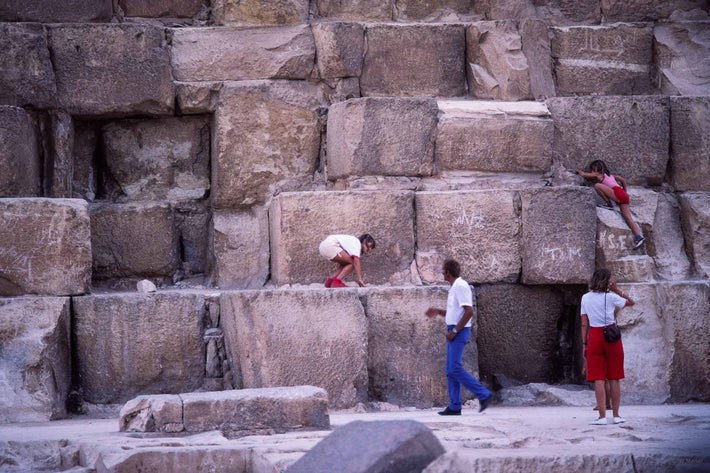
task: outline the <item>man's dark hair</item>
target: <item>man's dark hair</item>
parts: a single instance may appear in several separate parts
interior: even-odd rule
[[[373,237],[369,234],[362,234],[358,239],[362,242],[360,243],[365,243],[373,249],[376,247],[376,243]]]
[[[444,262],[443,269],[453,276],[455,278],[459,278],[461,270],[460,269],[460,264],[456,261],[452,259],[449,259]]]
[[[605,268],[601,268],[596,270],[593,274],[591,279],[589,285],[590,290],[600,292],[608,292],[609,288],[609,281],[611,276],[611,272]]]

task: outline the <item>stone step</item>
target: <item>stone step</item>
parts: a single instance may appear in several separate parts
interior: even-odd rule
[[[218,430],[230,438],[262,434],[270,434],[304,430],[326,430],[330,428],[327,406],[328,395],[323,389],[309,386],[230,390],[215,392],[184,393],[177,395],[144,395],[131,400],[120,410],[119,431],[126,432],[196,433]]]

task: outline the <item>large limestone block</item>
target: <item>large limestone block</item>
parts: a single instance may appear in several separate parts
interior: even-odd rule
[[[132,399],[124,404],[119,413],[119,431],[124,432],[168,432],[172,433],[184,431],[183,414],[183,403],[180,395],[170,394],[163,394],[159,395],[142,395]]]
[[[520,36],[522,41],[522,50],[527,60],[530,77],[530,91],[534,99],[539,100],[544,100],[556,95],[551,56],[551,48],[547,23],[543,20],[531,19],[525,19],[518,24]]]
[[[178,204],[174,208],[175,224],[179,237],[181,268],[184,274],[195,274],[206,273],[210,253],[209,246],[210,221],[212,213],[208,202],[190,202]]]
[[[368,351],[369,391],[370,399],[405,406],[427,407],[445,405],[448,401],[448,395],[445,368],[446,357],[445,324],[443,319],[429,320],[423,315],[429,307],[445,307],[448,287],[435,287],[369,289],[363,298],[368,324]],[[471,341],[464,353],[464,366],[472,373],[478,373],[478,351],[476,347],[476,321],[473,320]]]
[[[46,29],[43,25],[22,23],[0,23],[0,47],[4,53],[0,56],[0,104],[7,105],[42,107],[50,107],[55,105],[57,91],[54,72],[47,43]],[[0,8],[0,19],[3,15],[3,9],[7,6],[4,1]]]
[[[131,204],[93,204],[91,208],[91,235],[93,258],[94,278],[101,279],[134,276],[144,277],[161,276],[170,276],[178,267],[179,261],[178,242],[173,211],[168,204],[158,203],[133,203]]]
[[[19,198],[15,199],[0,199],[0,292],[0,296],[14,296],[23,294],[72,295],[85,293],[88,289],[91,277],[91,243],[88,205],[85,201],[74,199]]]
[[[664,280],[684,280],[689,278],[692,273],[691,263],[687,255],[683,232],[681,227],[680,206],[677,197],[673,194],[660,193],[658,199],[658,206],[654,220],[653,241],[655,248],[654,260],[656,278]]]
[[[229,437],[258,434],[263,433],[267,434],[306,430],[325,430],[331,428],[327,409],[328,395],[324,389],[311,386],[296,386],[255,389],[232,390],[219,392],[189,393],[181,395],[184,408],[184,427],[187,432],[202,432],[218,429]]]
[[[429,428],[419,422],[408,420],[392,420],[390,421],[354,421],[340,427],[310,450],[296,462],[287,469],[285,473],[327,473],[337,471],[341,473],[420,472],[439,456],[445,453],[444,448]]]
[[[74,323],[74,333],[76,337],[76,368],[83,398],[89,402],[99,404],[125,402],[138,394],[177,393],[194,391],[202,385],[205,367],[205,352],[203,338],[205,304],[204,295],[182,292],[151,293],[150,294],[126,293],[85,296],[73,298]]]
[[[702,22],[678,22],[657,24],[654,28],[654,59],[656,67],[655,76],[659,89],[665,94],[674,95],[710,95],[710,61],[706,58],[710,57],[710,21]]]
[[[673,351],[673,336],[672,329],[664,318],[656,293],[657,284],[623,284],[619,287],[635,301],[636,305],[617,311],[616,320],[622,331],[622,341],[624,349],[624,365],[625,377],[622,383],[623,397],[625,403],[640,404],[662,404],[670,399],[670,376]]]
[[[214,260],[212,271],[213,279],[219,288],[259,289],[263,286],[269,274],[269,236],[268,217],[266,209],[255,207],[247,211],[237,212],[215,212],[213,216],[212,251]]]
[[[31,117],[26,111],[18,107],[8,106],[0,106],[0,197],[38,196],[41,191],[41,165],[39,151],[39,142],[36,129]]]
[[[237,385],[246,388],[310,385],[326,389],[330,407],[351,407],[367,400],[367,321],[356,291],[321,290],[281,290],[225,292],[220,297],[220,319],[232,365],[241,375]]]
[[[316,49],[317,65],[319,74],[322,79],[328,79],[340,77],[359,77],[362,71],[365,38],[363,25],[356,23],[320,23],[312,26]]]
[[[315,62],[315,45],[312,32],[308,25],[271,28],[207,28],[201,27],[172,29],[172,55],[173,75],[177,80],[188,81],[271,79],[308,79]]]
[[[168,44],[163,29],[155,26],[122,23],[107,25],[56,25],[49,28],[49,41],[57,83],[59,104],[73,114],[170,114],[174,105],[174,89],[171,76]]]
[[[439,0],[435,2],[423,2],[420,0],[395,0],[394,19],[400,21],[454,21],[461,20],[482,19],[483,15],[476,7],[476,3],[469,0]]]
[[[521,191],[522,203],[522,239],[521,243],[522,261],[522,283],[527,284],[585,284],[595,268],[596,211],[593,203],[591,189],[573,187],[549,188]]]
[[[44,156],[44,168],[45,172],[44,181],[44,196],[53,197],[59,198],[64,197],[69,198],[73,196],[74,158],[73,154],[74,136],[74,122],[71,116],[65,112],[53,112],[49,113],[47,122],[49,134],[48,141],[45,145],[49,147]]]
[[[434,166],[434,144],[438,110],[436,101],[432,98],[379,98],[368,97],[353,99],[333,105],[329,108],[327,130],[327,160],[328,178],[332,180],[357,175],[427,176],[432,174]]]
[[[507,172],[543,172],[549,169],[552,161],[552,151],[554,126],[547,108],[544,103],[532,102],[514,102],[438,100],[440,116],[436,141],[436,160],[441,170],[461,170]]]
[[[0,355],[0,423],[44,421],[66,417],[66,402],[71,383],[70,318],[69,299],[54,297],[24,297],[0,299],[0,341],[2,348]]]
[[[414,216],[413,193],[408,191],[391,191],[373,192],[361,191],[341,192],[322,191],[316,192],[283,193],[273,200],[269,215],[271,247],[271,276],[276,285],[322,282],[335,270],[335,264],[320,256],[318,248],[321,241],[330,234],[349,234],[358,236],[369,232],[377,242],[376,248],[369,254],[363,256],[361,265],[364,283],[369,284],[396,283],[410,280],[410,267],[414,258],[415,244],[413,222]],[[334,218],[334,211],[340,217]]]
[[[522,42],[516,22],[511,21],[486,21],[474,23],[468,26],[466,32],[466,53],[468,82],[470,95],[476,98],[506,100],[506,101],[532,99],[529,69],[527,59],[522,50]]]
[[[50,2],[43,0],[4,0],[0,5],[0,21],[10,21],[33,22],[50,23],[106,21],[110,20],[113,12],[112,5],[112,0],[54,0]]]
[[[690,256],[696,274],[707,279],[710,275],[710,193],[684,193],[679,196],[681,211],[681,221],[689,256]]]
[[[521,225],[520,217],[514,203],[515,194],[511,191],[492,190],[482,191],[421,192],[416,194],[417,238],[416,260],[420,276],[425,283],[442,282],[442,263],[449,258],[457,259],[462,264],[462,277],[472,283],[506,281],[517,282],[521,268],[521,252],[519,240]]]
[[[559,336],[557,330],[558,319],[564,316],[563,306],[564,296],[560,291],[550,287],[533,287],[511,284],[503,285],[485,285],[478,287],[476,292],[479,357],[479,366],[483,377],[488,378],[501,373],[523,382],[552,382],[562,373],[556,371],[561,363],[559,356]]]
[[[611,97],[558,97],[546,101],[555,123],[554,152],[564,166],[571,170],[587,168],[590,162],[597,159],[604,160],[613,173],[621,175],[631,184],[660,184],[664,178],[669,157],[669,99],[663,97],[643,96],[627,97],[615,96]]]
[[[653,21],[670,17],[674,12],[681,13],[699,9],[703,9],[707,10],[707,2],[704,0],[656,0],[652,1],[646,0],[601,0],[601,10],[603,15],[607,21]]]
[[[199,13],[203,5],[203,0],[163,0],[159,2],[148,0],[119,0],[118,3],[126,17],[146,17],[150,18],[165,17],[177,18],[182,17],[192,17]]]
[[[367,27],[366,32],[367,45],[360,83],[362,96],[462,96],[465,92],[465,32],[463,26],[451,24],[426,25],[418,24],[406,25],[382,24]]]
[[[150,120],[134,119],[114,121],[103,127],[102,132],[103,156],[109,171],[128,201],[152,201],[167,200],[174,201],[200,199],[206,195],[210,188],[209,175],[210,164],[209,149],[210,134],[208,119],[204,117],[178,117]]]
[[[551,47],[558,95],[592,94],[611,95],[630,95],[649,94],[653,92],[650,67],[653,57],[653,29],[650,25],[640,24],[615,24],[600,26],[577,26],[552,28]]]
[[[485,0],[477,3],[479,11],[485,12],[487,18],[495,20],[503,20],[512,19],[516,20],[537,19],[542,19],[553,24],[584,23],[591,23],[595,24],[601,22],[600,7],[600,0],[591,0],[582,2],[574,0]]]
[[[213,205],[218,208],[247,208],[253,205],[266,202],[281,181],[311,175],[315,172],[320,150],[321,128],[317,111],[317,95],[321,92],[317,85],[304,83],[256,81],[230,84],[222,89],[220,99],[213,120],[212,165]]]
[[[223,82],[196,81],[198,82],[176,82],[176,96],[177,106],[181,114],[205,114],[214,112],[219,95],[219,90],[223,87]]]
[[[376,22],[389,21],[393,19],[393,8],[394,0],[355,0],[351,1],[333,0],[315,0],[314,5],[316,13],[320,16],[332,19]]]
[[[707,402],[710,398],[710,339],[707,328],[710,323],[710,283],[705,282],[684,282],[660,284],[658,288],[658,307],[662,307],[663,315],[667,322],[672,324],[673,336],[673,357],[671,363],[670,382],[671,402],[687,402],[693,400]]]
[[[211,4],[215,20],[215,24],[220,25],[240,26],[269,25],[293,25],[305,23],[308,17],[309,1],[305,0],[216,0]]]
[[[710,97],[672,97],[670,102],[671,132],[670,171],[671,182],[677,191],[710,191],[710,127]]]

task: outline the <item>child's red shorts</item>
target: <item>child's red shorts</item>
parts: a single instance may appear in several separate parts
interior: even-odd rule
[[[590,327],[586,356],[587,362],[587,381],[606,380],[618,380],[624,378],[624,353],[621,339],[615,343],[609,343],[605,341],[603,334],[603,327]]]
[[[613,189],[614,194],[617,199],[619,204],[629,204],[630,200],[628,194],[624,190],[623,188],[619,186],[614,186]]]

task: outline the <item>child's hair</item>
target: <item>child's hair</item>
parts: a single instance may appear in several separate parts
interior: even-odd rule
[[[600,160],[596,160],[592,162],[591,162],[589,166],[590,167],[590,171],[599,173],[605,175],[610,175],[610,172],[607,166],[604,161]]]
[[[591,291],[602,292],[608,292],[609,288],[609,281],[611,276],[611,272],[605,268],[601,268],[596,270],[593,274],[589,284],[589,288]]]
[[[376,247],[376,243],[373,237],[369,234],[362,234],[358,239],[362,242],[360,243],[365,243],[373,249]]]

